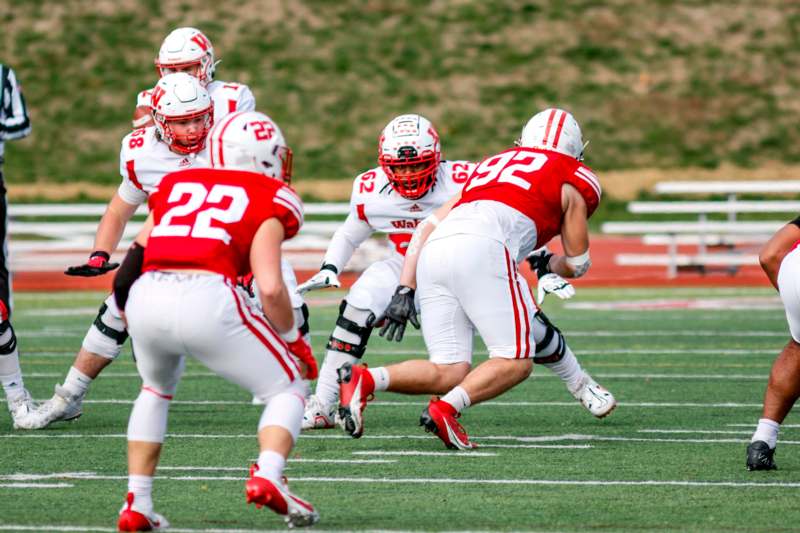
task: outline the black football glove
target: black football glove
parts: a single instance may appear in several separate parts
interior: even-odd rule
[[[549,266],[549,262],[554,254],[545,248],[542,248],[533,252],[526,257],[526,260],[529,264],[532,270],[536,272],[538,278],[541,278],[547,274],[551,273]]]
[[[414,289],[406,286],[400,285],[396,290],[389,305],[381,317],[376,320],[377,323],[385,319],[385,323],[378,334],[390,341],[395,340],[398,342],[402,341],[407,322],[411,322],[414,327],[418,329],[420,328],[414,301]]]
[[[101,251],[96,251],[91,254],[87,263],[77,266],[72,266],[67,268],[64,273],[73,276],[92,277],[102,275],[119,267],[119,263],[115,262],[113,263],[109,262],[110,256],[107,252]]]

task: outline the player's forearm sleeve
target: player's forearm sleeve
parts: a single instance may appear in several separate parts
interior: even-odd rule
[[[130,289],[133,284],[140,275],[142,270],[145,247],[134,242],[129,250],[120,267],[114,279],[113,290],[115,299],[118,309],[124,310],[129,294]]]
[[[340,273],[348,262],[357,248],[372,234],[372,228],[367,224],[359,219],[351,213],[340,227],[336,231],[333,236],[326,252],[325,257],[323,262],[335,266]]]

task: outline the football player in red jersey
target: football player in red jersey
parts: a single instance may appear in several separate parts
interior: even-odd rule
[[[581,163],[584,146],[580,129],[572,115],[560,109],[548,109],[532,117],[523,130],[517,147],[487,158],[476,167],[460,195],[452,199],[417,227],[407,252],[399,286],[385,314],[387,321],[382,334],[404,328],[407,320],[416,321],[414,298],[417,285],[423,333],[430,360],[415,360],[380,368],[345,365],[339,372],[341,401],[339,413],[347,432],[357,437],[363,430],[363,412],[369,395],[380,390],[414,394],[431,393],[445,395],[440,399],[432,400],[423,412],[420,424],[440,437],[448,447],[462,449],[474,447],[456,418],[470,405],[496,397],[528,377],[536,349],[530,319],[538,311],[515,265],[560,233],[566,256],[544,254],[536,261],[540,274],[551,272],[569,278],[582,276],[590,267],[587,221],[600,202],[600,183],[590,169]],[[613,397],[584,373],[573,357],[576,387],[592,389],[597,401],[614,407]],[[473,332],[478,331],[488,348],[490,359],[472,370]]]
[[[246,502],[264,505],[285,516],[289,527],[315,524],[319,517],[311,504],[290,493],[283,477],[284,464],[299,434],[308,387],[304,379],[313,379],[318,373],[311,349],[300,334],[281,271],[281,242],[294,236],[303,222],[303,204],[288,185],[292,156],[277,125],[265,115],[254,111],[231,114],[214,127],[207,138],[211,169],[191,169],[166,175],[150,198],[151,214],[121,266],[114,283],[114,296],[130,330],[143,387],[134,405],[128,425],[129,492],[118,521],[120,531],[140,531],[165,527],[166,521],[154,511],[151,496],[152,482],[167,427],[168,409],[183,370],[185,356],[191,356],[225,379],[244,387],[266,404],[258,429],[260,455],[246,483]],[[255,276],[263,315],[234,280],[252,271]]]
[[[748,470],[772,470],[777,468],[774,457],[780,426],[796,401],[800,396],[800,297],[800,216],[778,231],[762,249],[759,258],[762,267],[773,286],[779,291],[785,309],[791,337],[773,364],[764,398],[762,416],[747,448],[746,466]]]

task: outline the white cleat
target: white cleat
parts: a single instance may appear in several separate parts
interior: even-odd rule
[[[20,429],[23,427],[19,424],[28,417],[36,409],[36,405],[27,389],[24,389],[23,395],[17,399],[8,401],[8,407],[12,420],[14,429]]]
[[[336,409],[335,405],[324,405],[316,395],[312,395],[307,402],[304,414],[301,428],[302,430],[329,429],[335,427],[335,417]]]
[[[579,386],[572,394],[592,415],[598,418],[603,418],[610,414],[616,408],[617,403],[613,395],[606,389],[593,380],[588,374],[584,373],[584,376],[581,381]]]
[[[55,422],[60,421],[68,421],[76,419],[81,416],[83,395],[73,396],[58,383],[55,387],[55,393],[52,398],[42,404],[19,421],[18,427],[21,429],[42,429]]]

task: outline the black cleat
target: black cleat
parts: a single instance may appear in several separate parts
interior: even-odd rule
[[[773,470],[778,469],[773,458],[776,449],[770,449],[767,443],[763,441],[754,441],[749,444],[747,448],[747,457],[746,466],[749,471],[762,470]]]

